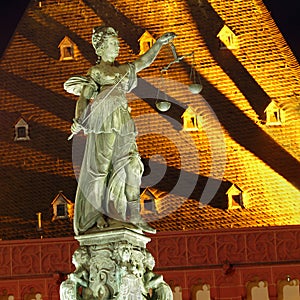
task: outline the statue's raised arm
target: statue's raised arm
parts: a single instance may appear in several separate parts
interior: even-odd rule
[[[157,40],[149,50],[136,60],[135,59],[134,64],[136,69],[136,73],[147,67],[150,66],[153,61],[154,61],[162,46],[167,44],[171,42],[176,36],[174,32],[168,32],[164,34],[159,38]]]

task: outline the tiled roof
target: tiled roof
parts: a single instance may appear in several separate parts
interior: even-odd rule
[[[152,65],[139,73],[139,85],[128,97],[139,133],[137,142],[146,170],[142,187],[150,186],[163,196],[157,204],[160,208],[159,214],[152,214],[145,216],[158,231],[206,229],[300,224],[300,188],[299,165],[300,121],[299,117],[300,73],[299,65],[261,0],[251,1],[214,0],[190,1],[160,1],[150,0],[145,3],[132,0],[120,1],[74,0],[64,1],[44,0],[41,7],[33,0],[26,10],[0,63],[0,93],[1,97],[0,126],[0,182],[1,186],[0,201],[0,236],[4,239],[18,239],[38,237],[41,233],[36,231],[36,212],[43,212],[43,237],[72,235],[71,223],[67,220],[57,220],[51,223],[51,203],[61,189],[68,199],[74,199],[76,184],[72,160],[72,142],[67,141],[77,99],[63,90],[63,83],[72,75],[84,75],[96,59],[91,44],[92,28],[102,23],[115,27],[119,33],[121,44],[119,62],[131,61],[138,57],[139,50],[138,39],[147,30],[155,39],[167,31],[174,31],[178,35],[174,41],[178,55],[182,56],[194,52],[195,68],[201,78],[203,89],[200,95],[193,95],[188,90],[193,57],[188,56],[178,64],[173,64],[162,79],[160,70],[174,59],[171,50],[166,45]],[[246,208],[227,210],[226,190],[234,183],[247,195]],[[280,126],[267,126],[264,121],[264,110],[272,100],[285,112],[285,123]],[[182,131],[182,114],[189,105],[201,114],[202,126],[199,131]],[[238,39],[239,47],[233,50],[220,50],[217,35],[226,23]],[[61,61],[58,46],[65,37],[69,37],[77,46],[74,61]],[[30,141],[14,141],[14,126],[21,116],[29,125]],[[158,88],[169,95],[172,106],[167,113],[158,113],[154,106]],[[199,205],[200,198],[203,203],[211,202],[206,206]],[[151,177],[153,167],[158,173]]]

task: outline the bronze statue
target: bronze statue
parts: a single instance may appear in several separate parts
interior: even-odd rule
[[[131,91],[137,84],[137,73],[147,67],[154,61],[162,46],[172,41],[175,37],[175,33],[166,33],[159,38],[148,51],[131,63],[116,65],[115,60],[119,52],[119,43],[117,33],[112,27],[99,26],[93,29],[92,44],[99,59],[96,65],[90,68],[86,77],[79,76],[70,78],[64,85],[66,91],[80,95],[76,105],[75,118],[71,129],[72,135],[77,134],[82,129],[87,136],[86,147],[79,177],[75,202],[74,223],[74,230],[76,235],[85,233],[92,228],[102,229],[116,223],[129,222],[139,229],[146,232],[156,232],[141,217],[139,204],[141,179],[143,171],[143,165],[140,158],[135,140],[137,132],[129,111],[126,97],[126,93]],[[127,208],[131,212],[127,217]]]

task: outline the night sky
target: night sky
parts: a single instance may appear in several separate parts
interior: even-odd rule
[[[263,0],[280,30],[300,63],[300,19],[299,15],[300,9],[300,0]],[[1,0],[0,7],[0,56],[1,56],[14,32],[18,22],[29,2],[29,0]]]

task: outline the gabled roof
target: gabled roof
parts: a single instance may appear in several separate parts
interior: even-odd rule
[[[146,187],[141,194],[141,198],[148,199],[156,199],[158,197],[160,196],[157,196],[157,191],[156,191],[153,189],[152,188]]]
[[[66,93],[62,84],[72,75],[84,75],[96,59],[91,43],[92,27],[105,23],[118,29],[121,45],[119,62],[133,61],[139,55],[139,39],[146,30],[155,38],[167,31],[175,31],[177,36],[173,43],[179,56],[194,52],[195,62],[188,56],[179,63],[172,64],[162,82],[161,69],[175,59],[170,48],[165,46],[153,64],[139,74],[139,85],[128,97],[139,133],[137,140],[139,151],[145,164],[144,182],[151,183],[156,190],[167,195],[162,198],[160,215],[146,215],[152,225],[161,231],[298,224],[300,220],[300,208],[297,202],[300,198],[299,160],[300,120],[299,116],[300,78],[299,65],[261,0],[255,1],[218,1],[210,0],[200,5],[195,2],[179,1],[168,2],[151,0],[146,3],[132,0],[124,1],[73,0],[60,2],[45,0],[41,7],[33,0],[27,9],[16,30],[10,44],[0,62],[0,182],[1,186],[0,201],[0,237],[10,239],[36,237],[36,212],[42,212],[44,237],[72,235],[72,224],[68,221],[58,220],[51,223],[51,202],[59,190],[63,190],[68,199],[74,200],[77,183],[74,173],[72,155],[76,155],[71,141],[67,141],[74,113],[76,97]],[[224,197],[231,184],[235,184],[249,195],[248,209],[225,211]],[[203,122],[201,131],[183,132],[181,116],[188,106],[196,107],[201,113]],[[264,112],[271,100],[286,111],[284,127],[265,126],[263,122]],[[239,50],[219,49],[217,35],[225,24],[239,37]],[[58,45],[66,35],[79,47],[75,61],[60,61]],[[27,120],[30,127],[30,141],[14,142],[14,124],[21,115]],[[167,93],[172,104],[170,110],[159,114],[154,106],[158,88]],[[190,83],[190,72],[192,65],[199,74],[203,88],[200,95],[191,94],[186,85]],[[156,181],[150,176],[154,165],[157,174]]]
[[[66,197],[61,190],[55,197],[51,203],[51,205],[56,204],[54,203],[59,203],[72,204],[73,202]]]
[[[152,35],[146,30],[141,36],[138,40],[139,41],[143,40],[152,41],[154,39]]]
[[[217,36],[226,47],[231,50],[240,48],[239,47],[238,39],[237,37],[229,27],[225,24],[217,35]]]
[[[275,109],[279,109],[278,105],[273,101],[271,101],[264,111],[265,112],[269,111],[273,111]]]
[[[62,46],[70,46],[74,45],[74,42],[67,36],[65,36],[59,44],[58,47],[59,48]]]
[[[242,191],[239,187],[234,184],[232,185],[231,186],[228,190],[227,189],[226,195],[231,194],[235,194],[239,193],[238,194],[242,192]]]
[[[28,126],[28,124],[21,116],[16,123],[16,126]]]
[[[184,117],[186,115],[195,115],[202,116],[200,115],[204,112],[203,111],[201,107],[194,107],[188,106],[186,110],[184,112],[181,117]]]

